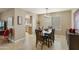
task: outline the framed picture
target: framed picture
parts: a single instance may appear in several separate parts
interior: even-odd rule
[[[20,25],[22,24],[22,16],[17,16],[17,24]]]

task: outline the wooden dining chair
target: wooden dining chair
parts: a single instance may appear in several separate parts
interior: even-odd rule
[[[53,42],[54,44],[55,36],[55,29],[52,29],[52,31],[48,36],[48,46],[49,48],[51,43],[51,47]]]
[[[55,36],[55,29],[52,29],[51,38],[54,44]]]
[[[41,44],[41,49],[43,49],[43,47],[47,42],[46,38],[42,35],[42,31],[38,30],[35,30],[36,34],[36,48],[39,41]]]
[[[36,36],[36,48],[39,41],[40,42],[43,40],[41,35],[41,31],[39,30],[35,30]]]

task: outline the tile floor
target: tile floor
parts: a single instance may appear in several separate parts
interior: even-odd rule
[[[35,35],[31,35],[27,33],[24,35],[26,35],[25,39],[20,40],[16,42],[8,43],[1,45],[0,46],[0,50],[41,50],[40,44],[38,44],[37,49],[35,44],[36,42],[35,43],[36,39]],[[52,46],[52,47],[49,48],[46,46],[43,47],[43,50],[68,50],[67,42],[65,36],[57,35],[55,35],[55,40]]]

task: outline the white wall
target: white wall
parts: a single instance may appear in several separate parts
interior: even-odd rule
[[[32,30],[33,34],[34,34],[36,26],[37,15],[23,10],[18,8],[16,8],[15,11],[15,39],[20,39],[24,37],[25,35],[25,18],[27,15],[32,16],[32,23],[33,21],[32,26]],[[22,25],[17,25],[17,16],[22,16],[23,17],[22,21]]]
[[[21,39],[21,38],[25,37],[25,22],[24,24],[25,20],[25,17],[26,13],[25,12],[21,10],[16,8],[15,11],[15,15],[14,22],[15,34],[15,40]],[[17,24],[17,16],[21,16],[22,18],[22,24],[21,25]]]
[[[36,14],[33,14],[33,20],[32,31],[34,35],[35,33],[35,31],[37,24],[36,24],[38,17]]]
[[[76,8],[72,9],[72,15],[71,13],[72,17],[72,21],[71,19],[72,24],[71,28],[75,28],[74,25],[74,14],[77,10],[79,8]]]

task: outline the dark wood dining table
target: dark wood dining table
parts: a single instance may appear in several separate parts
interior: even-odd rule
[[[46,41],[46,43],[48,46],[49,47],[50,47],[50,43],[51,35],[51,31],[50,33],[46,32],[43,33],[41,30],[41,35],[43,39],[43,41]]]

